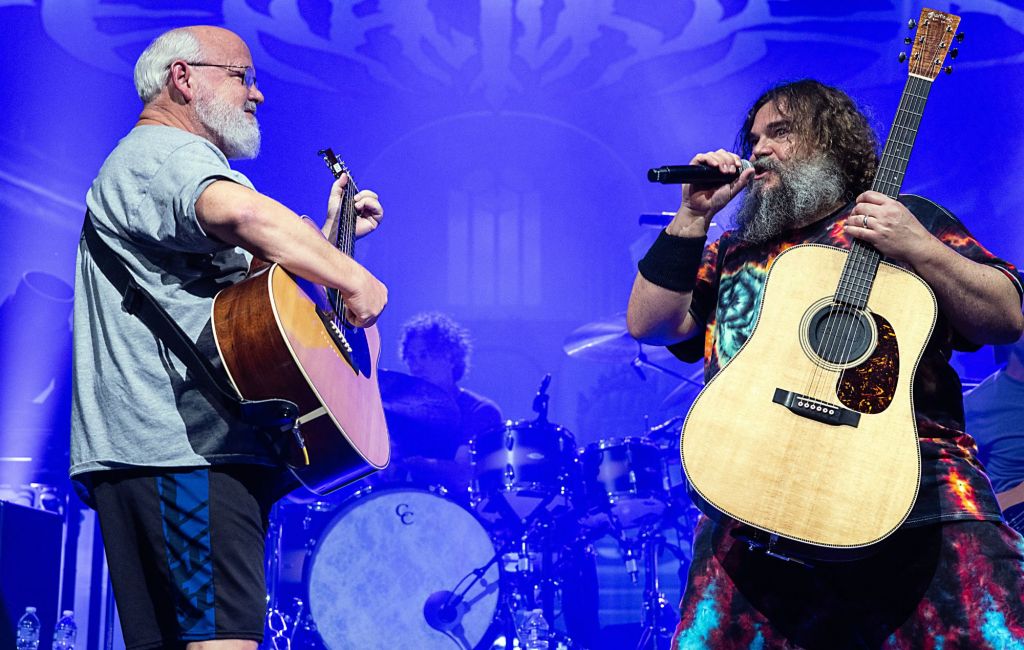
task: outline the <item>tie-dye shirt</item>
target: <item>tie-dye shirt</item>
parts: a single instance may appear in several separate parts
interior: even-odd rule
[[[968,519],[1000,520],[1001,515],[988,480],[976,458],[976,442],[965,432],[961,381],[949,363],[952,351],[978,349],[955,331],[940,312],[931,338],[922,357],[914,381],[914,403],[921,446],[922,478],[918,499],[905,525],[910,526],[935,522]],[[776,241],[758,245],[745,244],[731,230],[706,248],[689,310],[697,322],[706,323],[704,334],[669,348],[684,361],[705,360],[705,382],[711,379],[737,352],[754,329],[769,265],[780,253],[795,245],[814,242],[848,249],[851,241],[842,230],[847,216],[853,206],[852,202],[827,218],[788,232]],[[918,196],[904,195],[900,199],[930,232],[966,258],[995,267],[1010,277],[1019,294],[1024,295],[1016,267],[987,251],[954,216],[940,206]]]

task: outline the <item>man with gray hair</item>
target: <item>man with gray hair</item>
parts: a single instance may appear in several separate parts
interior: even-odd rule
[[[107,158],[87,195],[88,216],[77,259],[74,339],[71,476],[98,513],[127,648],[255,649],[263,637],[266,589],[263,563],[268,511],[284,486],[282,465],[263,431],[232,415],[142,321],[121,310],[122,297],[104,270],[115,256],[213,364],[219,365],[210,324],[211,303],[218,291],[245,278],[251,256],[277,263],[299,277],[339,290],[354,326],[372,325],[386,304],[387,290],[371,273],[338,250],[287,207],[256,191],[245,176],[231,169],[227,159],[256,157],[261,139],[255,112],[263,102],[248,46],[233,32],[208,25],[169,30],[148,46],[137,62],[134,81],[144,105],[137,123]],[[354,195],[358,237],[377,228],[384,213],[375,193],[365,190]],[[343,176],[330,188],[326,232],[339,215],[347,177]]]

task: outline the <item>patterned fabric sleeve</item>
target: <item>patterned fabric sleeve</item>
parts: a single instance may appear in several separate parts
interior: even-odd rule
[[[1017,268],[1009,261],[999,258],[982,245],[956,217],[943,207],[925,198],[915,195],[909,194],[900,196],[901,203],[905,204],[924,226],[945,244],[963,256],[975,262],[991,266],[1002,272],[1012,283],[1020,298],[1024,299],[1024,286]],[[953,349],[971,351],[981,347],[968,341],[954,330],[952,345]]]
[[[1024,299],[1024,286],[1017,268],[1014,264],[995,255],[978,242],[965,226],[945,208],[925,198],[915,195],[902,195],[901,200],[921,222],[931,232],[948,246],[972,261],[992,266],[1000,270],[1010,279],[1019,295]]]
[[[682,361],[689,363],[695,362],[703,358],[705,350],[705,342],[706,326],[717,304],[719,271],[718,266],[720,258],[719,252],[722,241],[721,237],[704,249],[701,265],[698,270],[697,279],[689,310],[690,314],[701,327],[699,333],[691,338],[668,347],[671,352]]]

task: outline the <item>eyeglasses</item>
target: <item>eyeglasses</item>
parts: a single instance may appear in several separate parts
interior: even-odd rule
[[[217,64],[197,62],[186,62],[188,65],[198,67],[214,67],[231,70],[244,70],[242,80],[247,89],[251,89],[256,86],[256,72],[253,66],[248,66],[221,64]]]

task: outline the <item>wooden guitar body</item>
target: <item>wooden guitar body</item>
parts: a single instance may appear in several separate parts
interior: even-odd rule
[[[275,263],[270,268],[218,293],[213,304],[213,324],[215,340],[229,378],[240,395],[248,399],[285,398],[299,405],[299,433],[288,466],[304,486],[322,495],[387,466],[390,456],[390,446],[377,378],[377,367],[380,351],[380,338],[376,327],[335,329],[331,320],[320,317],[332,310],[324,288],[292,275]]]
[[[820,548],[823,555],[841,559],[844,553],[884,540],[906,519],[915,501],[921,476],[920,451],[913,408],[912,380],[935,322],[936,304],[931,290],[919,277],[899,267],[882,262],[864,309],[836,309],[833,298],[849,252],[829,246],[806,244],[786,250],[770,265],[757,321],[749,339],[697,397],[685,421],[681,442],[682,464],[694,494],[706,512],[723,514],[771,534]],[[829,327],[846,331],[846,339],[830,332]]]

